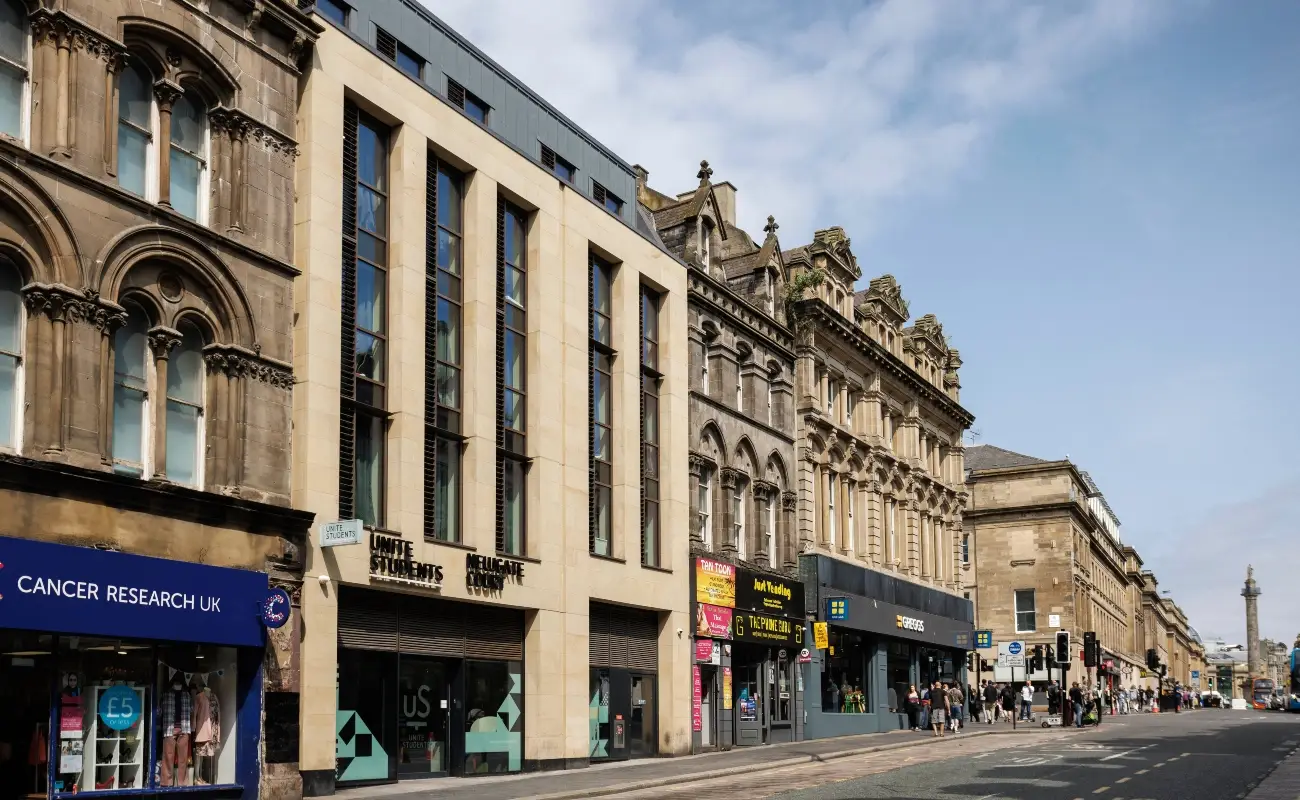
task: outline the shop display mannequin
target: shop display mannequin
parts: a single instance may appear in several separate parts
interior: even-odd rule
[[[188,785],[188,769],[192,724],[193,698],[179,677],[173,679],[170,688],[165,691],[161,700],[162,743],[159,776],[160,786]]]
[[[221,730],[219,701],[216,695],[209,686],[205,686],[200,690],[195,692],[193,700],[193,709],[195,780],[195,785],[209,785],[215,782],[216,758],[220,744]]]

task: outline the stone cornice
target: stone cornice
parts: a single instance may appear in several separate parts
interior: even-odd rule
[[[116,70],[121,64],[127,52],[125,44],[95,29],[86,22],[64,10],[41,7],[33,11],[29,18],[34,43],[50,37],[56,39],[70,37],[69,46],[75,50],[82,50],[105,61],[111,70]]]
[[[794,339],[790,331],[778,322],[760,312],[728,288],[698,269],[688,269],[688,302],[695,302],[710,307],[715,313],[725,316],[747,329],[751,336],[762,339],[771,348],[779,350],[779,354],[789,361],[794,361]]]
[[[837,336],[851,345],[886,372],[902,382],[918,396],[935,405],[963,428],[969,428],[975,419],[972,413],[923,378],[861,330],[851,325],[819,298],[808,298],[796,302],[796,310],[802,320],[815,322],[819,330],[824,330]]]
[[[259,350],[253,350],[230,344],[212,344],[203,348],[205,362],[210,371],[220,371],[234,378],[250,378],[290,392],[295,382],[292,365],[262,355]]]
[[[125,311],[120,305],[102,299],[95,291],[88,289],[76,290],[62,284],[45,284],[33,282],[23,287],[21,292],[29,314],[44,314],[53,320],[89,324],[105,335],[110,335],[127,322]]]
[[[235,137],[258,142],[269,150],[286,154],[292,159],[299,155],[298,143],[290,137],[254,119],[245,112],[234,108],[218,108],[209,113],[209,118],[214,132],[226,132]]]

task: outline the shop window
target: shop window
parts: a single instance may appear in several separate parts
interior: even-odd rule
[[[336,728],[336,778],[339,782],[388,780],[396,777],[393,771],[399,746],[396,739],[398,704],[398,653],[340,648],[338,668],[338,704]]]
[[[906,698],[913,685],[912,674],[912,645],[908,642],[890,641],[887,649],[886,662],[889,711],[901,713],[906,711]]]
[[[154,700],[158,735],[154,773],[161,788],[234,784],[235,780],[237,677],[237,651],[233,648],[206,647],[199,645],[176,645],[159,648]]]
[[[872,697],[869,668],[872,660],[866,635],[837,628],[831,628],[829,632],[828,647],[823,665],[822,688],[822,711],[828,713],[868,713],[872,711]]]
[[[464,773],[468,775],[513,772],[521,770],[523,725],[522,668],[521,662],[465,661],[465,754]]]
[[[24,308],[20,293],[22,278],[12,264],[0,260],[0,450],[19,451],[22,425],[23,393],[23,368]]]
[[[28,61],[29,41],[26,5],[19,0],[0,0],[0,133],[15,139],[25,139],[28,86]]]
[[[115,470],[122,473],[147,478],[149,399],[149,378],[147,336],[149,321],[144,311],[138,305],[127,303],[126,307],[127,323],[116,331],[114,339],[114,381],[112,454]]]

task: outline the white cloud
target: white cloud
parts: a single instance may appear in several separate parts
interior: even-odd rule
[[[757,231],[768,212],[778,215],[787,246],[809,239],[813,228],[839,223],[853,235],[866,237],[894,202],[946,188],[977,153],[980,144],[1011,116],[1054,99],[1069,82],[1154,27],[1166,5],[1155,0],[1078,0],[1044,3],[985,0],[979,3],[951,3],[938,0],[883,0],[863,6],[834,3],[788,4],[763,0],[741,4],[576,0],[530,3],[511,0],[424,0],[437,14],[620,155],[650,169],[652,186],[671,193],[691,188],[699,159],[709,158],[717,179],[729,179],[741,189],[741,225]]]

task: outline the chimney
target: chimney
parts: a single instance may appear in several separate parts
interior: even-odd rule
[[[636,163],[633,167],[635,178],[635,185],[639,196],[646,187],[648,179],[648,170]]]
[[[718,203],[719,211],[723,221],[732,226],[736,226],[736,187],[728,181],[724,181],[713,186],[714,194]]]

